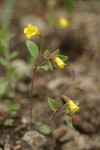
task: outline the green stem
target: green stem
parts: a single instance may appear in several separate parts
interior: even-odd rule
[[[30,93],[30,107],[29,105],[30,111],[30,119],[29,128],[31,131],[32,127],[32,102],[33,92],[35,79],[36,74],[38,65],[39,65],[40,60],[42,53],[42,49],[44,41],[44,39],[42,36],[42,41],[40,49],[40,52],[38,58],[37,58],[35,66],[32,72],[32,79]]]
[[[32,80],[30,94],[30,107],[29,105],[30,109],[30,122],[29,126],[30,124],[29,128],[31,131],[32,127],[32,97],[33,95],[32,94],[34,86],[34,83],[36,71],[36,68],[37,70],[36,65],[32,72]]]
[[[42,41],[40,48],[40,52],[39,55],[37,59],[37,63],[35,64],[39,65],[42,54],[42,50],[44,41],[44,37],[42,36],[41,35]]]

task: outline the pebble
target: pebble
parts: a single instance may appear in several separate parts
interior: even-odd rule
[[[78,138],[79,134],[75,129],[74,131],[74,129],[64,125],[56,129],[55,130],[53,133],[54,137],[60,141],[62,143],[68,141],[74,140],[77,135]]]
[[[28,148],[29,149],[30,147],[30,150],[43,150],[44,145],[46,145],[47,141],[45,137],[43,135],[36,131],[27,131],[29,132],[25,133],[24,137],[22,139],[22,147],[27,149]]]
[[[17,59],[11,62],[13,63],[11,65],[16,68],[16,71],[19,78],[20,76],[20,78],[24,76],[29,77],[30,75],[30,69],[28,65],[24,60],[20,59]]]

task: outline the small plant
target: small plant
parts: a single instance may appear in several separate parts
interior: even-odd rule
[[[16,0],[6,0],[5,3],[5,10],[4,10],[2,22],[0,30],[0,64],[3,68],[4,71],[3,76],[4,77],[0,77],[0,97],[4,97],[7,101],[7,105],[9,112],[9,113],[12,117],[16,114],[18,109],[20,108],[20,104],[16,103],[13,101],[14,95],[14,89],[16,85],[16,84],[19,79],[16,72],[16,68],[12,65],[12,60],[16,58],[18,55],[18,51],[16,51],[10,52],[9,46],[10,42],[10,38],[11,39],[13,35],[11,34],[9,34],[9,29],[13,13],[16,2]],[[7,115],[7,118],[4,124],[8,126],[10,126],[12,125],[14,121],[13,119],[9,119]],[[11,100],[8,100],[9,99]]]
[[[24,30],[24,34],[26,34],[26,38],[29,38],[26,40],[26,44],[28,49],[30,53],[34,63],[33,64],[32,78],[30,94],[30,129],[32,129],[32,93],[34,86],[35,79],[37,71],[37,69],[43,69],[44,71],[53,70],[55,68],[63,69],[66,65],[65,61],[69,60],[68,59],[68,56],[62,55],[60,55],[60,50],[58,49],[55,51],[51,53],[50,50],[43,50],[43,46],[44,38],[43,36],[37,27],[30,24],[28,24],[28,25]],[[79,111],[78,103],[77,103],[66,96],[63,95],[62,97],[65,102],[64,106],[60,106],[59,100],[51,99],[53,98],[48,98],[48,102],[51,108],[54,113],[52,117],[49,120],[49,121],[53,119],[54,116],[58,113],[62,113],[64,115],[68,125],[71,126],[72,126],[72,121],[71,116],[78,111]],[[41,39],[42,40],[40,50],[39,48],[35,43],[30,40],[28,40],[35,35],[36,35],[40,37]],[[42,130],[42,128],[39,129]],[[64,23],[66,23],[65,21]],[[44,127],[43,128],[44,130]]]
[[[16,103],[10,100],[14,98],[14,89],[16,86],[16,84],[19,79],[16,72],[16,68],[12,65],[12,60],[16,58],[18,56],[18,52],[17,51],[11,52],[10,53],[9,46],[9,39],[10,37],[8,31],[5,29],[1,29],[0,32],[0,54],[1,52],[0,60],[0,64],[3,68],[4,72],[4,77],[1,77],[0,80],[0,97],[4,97],[5,98],[7,102],[7,106],[9,111],[10,116],[13,117],[17,114],[17,110],[20,108],[20,104]],[[13,125],[14,120],[12,119],[6,119],[4,123],[6,126],[10,126]],[[9,100],[6,99],[11,99]]]
[[[11,21],[11,20],[13,13],[16,2],[16,0],[9,0],[5,1],[5,10],[4,10],[2,22],[0,30],[0,63],[3,67],[3,69],[5,73],[3,78],[0,78],[0,96],[5,96],[9,98],[12,98],[14,95],[14,93],[12,89],[14,89],[15,86],[18,79],[17,76],[16,72],[16,68],[12,66],[12,63],[11,63],[13,59],[15,59],[18,55],[18,51],[16,51],[10,52],[9,48],[10,40],[11,39],[13,35],[11,34],[9,34],[9,28]]]
[[[10,100],[7,101],[7,105],[9,112],[9,113],[12,118],[9,118],[5,120],[4,125],[7,126],[12,126],[14,122],[13,116],[14,117],[17,113],[18,109],[20,108],[20,104],[18,103],[16,103]]]
[[[5,76],[4,74],[4,77],[0,78],[0,96],[5,96],[9,98],[13,98],[14,94],[15,93],[11,90],[14,89],[15,86],[17,81],[18,81],[18,77],[16,73],[16,68],[12,65],[11,61],[12,63],[12,60],[16,58],[18,54],[18,52],[17,51],[11,52],[9,50],[9,37],[10,39],[8,31],[4,29],[1,29],[0,32],[0,54],[1,52],[0,60],[0,64],[2,65],[4,72]]]

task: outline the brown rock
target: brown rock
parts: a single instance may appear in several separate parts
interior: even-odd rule
[[[24,136],[22,140],[22,147],[26,149],[33,150],[43,150],[43,146],[45,145],[47,141],[45,137],[43,135],[36,131],[28,131]]]

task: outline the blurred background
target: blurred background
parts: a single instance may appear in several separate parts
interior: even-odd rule
[[[33,114],[34,118],[33,119],[36,125],[40,122],[42,122],[52,114],[47,102],[47,97],[53,97],[55,98],[60,94],[58,93],[67,95],[73,99],[78,99],[80,102],[80,112],[73,116],[73,120],[74,128],[70,128],[66,125],[65,121],[62,116],[60,120],[58,115],[52,122],[52,135],[48,136],[49,141],[47,145],[48,150],[64,150],[68,149],[73,150],[100,150],[100,78],[100,10],[100,0],[28,0],[21,1],[17,0],[0,0],[0,120],[0,124],[2,131],[0,131],[0,146],[4,148],[5,144],[7,140],[6,135],[12,133],[9,137],[11,143],[14,143],[22,137],[25,132],[25,128],[29,118],[28,102],[29,98],[29,93],[31,78],[32,64],[32,60],[26,46],[26,38],[23,32],[24,28],[30,23],[34,25],[38,26],[45,39],[44,43],[43,48],[53,51],[60,49],[62,55],[67,55],[69,58],[67,62],[67,67],[63,70],[56,69],[53,71],[44,72],[42,71],[38,71],[34,89],[33,94]],[[68,27],[64,27],[64,26],[60,24],[60,18],[65,18],[69,23]],[[32,40],[40,46],[41,40],[37,37],[33,37]],[[19,128],[15,138],[13,135],[17,126],[19,126],[24,123],[24,127]],[[18,102],[17,109],[13,107],[15,103],[16,105]],[[11,128],[6,128],[8,127],[10,123]],[[47,114],[44,114],[46,110]],[[15,116],[12,115],[15,113]]]

